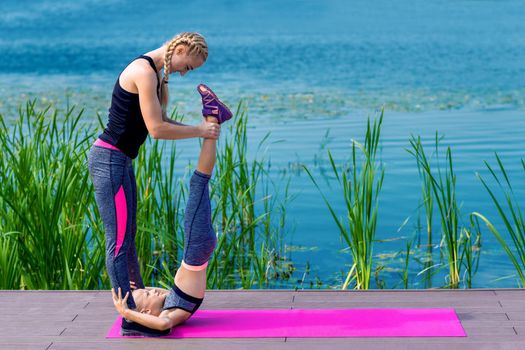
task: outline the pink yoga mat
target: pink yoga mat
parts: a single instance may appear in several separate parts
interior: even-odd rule
[[[276,337],[424,337],[467,336],[453,308],[378,308],[372,309],[366,308],[358,309],[253,309],[231,310],[199,310],[188,320],[184,324],[174,327],[169,335],[163,338],[253,338]],[[106,336],[108,338],[124,338],[119,334],[122,317],[118,317]]]

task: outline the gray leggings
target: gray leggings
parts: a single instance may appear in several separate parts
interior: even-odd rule
[[[94,185],[96,201],[104,226],[106,242],[106,265],[111,284],[114,289],[121,288],[123,296],[130,290],[129,280],[133,280],[138,288],[144,288],[139,268],[135,245],[137,200],[137,191],[132,159],[114,147],[99,144],[92,146],[88,154],[88,167]],[[191,270],[201,270],[205,269],[216,245],[217,239],[211,223],[211,211],[208,187],[210,176],[195,170],[190,180],[190,192],[185,212],[184,223],[185,234],[184,241],[184,249],[182,265]],[[128,299],[128,307],[132,309],[137,308],[130,292]]]

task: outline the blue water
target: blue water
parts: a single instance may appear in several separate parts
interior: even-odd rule
[[[341,162],[349,159],[351,139],[363,140],[366,117],[384,105],[386,110],[381,153],[387,171],[381,197],[377,238],[410,237],[414,231],[420,189],[415,162],[406,150],[410,133],[420,134],[427,145],[432,141],[436,130],[445,135],[444,144],[452,147],[458,181],[458,194],[466,214],[475,209],[498,221],[488,196],[475,176],[475,171],[488,176],[483,160],[494,164],[493,152],[500,154],[518,192],[523,195],[525,183],[519,160],[524,157],[525,101],[525,1],[335,1],[275,1],[253,2],[225,1],[157,1],[152,3],[123,1],[21,1],[3,0],[0,4],[0,113],[11,115],[21,101],[33,96],[41,103],[55,103],[60,109],[67,101],[86,108],[85,120],[94,122],[96,113],[106,116],[113,85],[118,74],[133,57],[157,47],[180,31],[198,31],[206,37],[209,45],[209,59],[203,67],[183,77],[172,77],[170,105],[185,114],[187,123],[199,121],[200,101],[194,89],[198,83],[205,82],[216,89],[228,104],[235,106],[241,99],[246,102],[250,118],[250,149],[254,149],[266,132],[271,131],[273,144],[267,149],[276,175],[284,171],[292,176],[291,192],[299,197],[287,207],[288,227],[295,232],[288,237],[293,259],[299,269],[294,277],[301,278],[307,260],[312,266],[311,280],[316,276],[332,285],[342,282],[339,271],[348,272],[349,254],[338,252],[342,247],[337,229],[320,195],[299,165],[304,163],[314,172],[333,205],[344,215],[342,196],[331,174],[326,148]],[[480,270],[473,283],[478,287],[515,287],[514,277],[496,280],[513,274],[513,269],[496,241],[486,231]],[[404,239],[376,245],[376,254],[399,251],[405,247]],[[178,141],[189,159],[195,160],[198,147],[196,140]],[[389,288],[401,279],[393,272],[383,272]],[[413,287],[421,287],[420,277],[414,277]],[[323,139],[329,128],[328,140]],[[408,222],[398,231],[408,216]]]

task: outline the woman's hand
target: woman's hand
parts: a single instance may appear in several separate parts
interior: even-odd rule
[[[202,138],[218,139],[220,135],[220,128],[221,128],[220,124],[211,122],[204,121],[198,126]]]
[[[129,309],[127,304],[127,300],[129,295],[129,292],[127,292],[124,298],[125,299],[122,299],[121,290],[120,286],[118,289],[118,298],[113,288],[111,290],[114,304],[118,312],[123,316],[125,316],[125,312]]]

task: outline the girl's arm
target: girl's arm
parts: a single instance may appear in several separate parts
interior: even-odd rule
[[[163,330],[169,329],[173,327],[171,318],[165,317],[161,317],[139,312],[126,308],[122,314],[122,316],[129,320],[139,323],[147,327],[152,329]],[[127,299],[125,297],[124,301]]]
[[[114,304],[117,310],[123,317],[127,319],[141,324],[152,329],[163,330],[172,328],[175,324],[175,320],[169,317],[163,315],[163,317],[155,316],[148,314],[138,312],[134,310],[130,310],[127,305],[127,300],[129,295],[129,291],[126,295],[122,300],[121,289],[119,286],[118,291],[118,297],[113,288],[111,289],[113,298]]]

